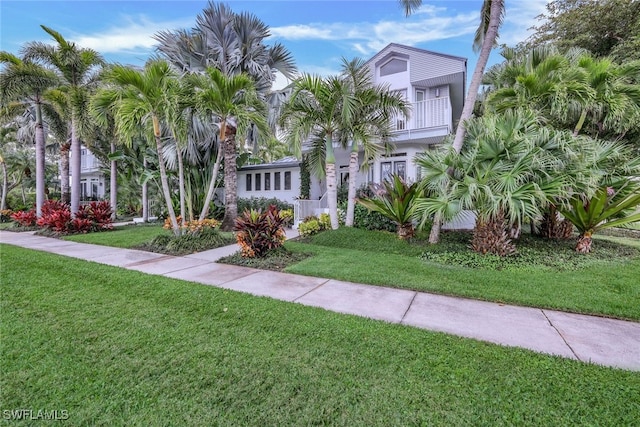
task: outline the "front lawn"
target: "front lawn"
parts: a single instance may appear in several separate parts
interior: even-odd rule
[[[463,239],[455,235],[450,236],[451,241],[434,246],[422,242],[412,243],[400,241],[391,233],[341,228],[317,234],[308,243],[288,242],[284,246],[292,251],[314,254],[299,263],[288,267],[286,272],[378,285],[432,292],[514,304],[630,319],[640,320],[640,252],[637,248],[601,240],[594,241],[595,253],[587,255],[575,254],[571,249],[572,243],[561,243],[549,249],[545,243],[535,242],[528,247],[520,246],[524,259],[503,264],[490,258],[483,259],[470,253]],[[544,247],[536,249],[536,244]]]
[[[480,342],[244,294],[0,244],[2,262],[0,312],[2,344],[0,351],[0,398],[3,410],[22,409],[67,411],[69,425],[367,425],[635,425],[640,417],[640,374]]]
[[[172,234],[170,230],[163,229],[162,225],[156,224],[140,224],[136,225],[129,225],[116,227],[112,230],[108,231],[64,236],[62,239],[77,242],[94,244],[131,249],[139,246],[152,240],[159,235],[164,235],[169,236]]]

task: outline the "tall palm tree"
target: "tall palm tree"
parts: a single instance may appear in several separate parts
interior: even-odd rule
[[[186,77],[187,81],[195,90],[195,102],[196,108],[215,118],[219,128],[219,138],[222,142],[224,161],[224,175],[225,191],[231,193],[224,199],[233,201],[224,210],[230,210],[229,215],[225,214],[221,227],[225,229],[234,225],[227,222],[233,218],[237,217],[236,158],[235,134],[245,135],[250,126],[258,126],[263,132],[268,133],[266,118],[266,105],[259,97],[252,79],[246,74],[227,76],[217,69],[209,67],[203,75],[195,74]],[[215,177],[211,178],[200,219],[204,219],[208,211],[215,187]],[[217,169],[221,163],[216,162],[213,174],[217,176]],[[236,212],[232,211],[235,206]]]
[[[54,73],[31,60],[26,56],[20,58],[10,53],[2,51],[0,55],[0,63],[5,65],[0,75],[0,91],[2,103],[16,101],[33,107],[35,114],[36,188],[36,208],[37,216],[40,217],[42,208],[45,198],[45,135],[43,121],[42,107],[44,103],[44,94],[58,83],[58,78]]]
[[[334,143],[339,142],[341,137],[340,132],[350,127],[360,107],[360,101],[345,80],[338,76],[330,76],[326,78],[310,75],[304,75],[294,82],[292,94],[285,104],[281,114],[280,125],[285,131],[285,139],[290,143],[297,155],[301,156],[303,144],[312,137],[316,136],[321,138],[323,142],[325,170],[327,187],[327,196],[332,229],[337,229],[339,225],[337,211],[337,180],[334,149]]]
[[[292,79],[297,71],[291,53],[279,42],[268,47],[264,42],[270,35],[268,27],[254,15],[249,13],[236,14],[225,4],[210,3],[196,19],[196,27],[191,31],[159,32],[155,37],[160,43],[158,50],[175,66],[184,73],[202,73],[209,67],[215,67],[228,77],[244,73],[253,77],[258,93],[267,98],[272,85],[275,80],[277,71]],[[230,230],[237,214],[237,184],[234,176],[229,188],[225,179],[225,215],[222,227]],[[231,131],[228,136],[219,141],[225,141],[229,146],[221,149],[230,154],[224,157],[225,170],[235,168],[236,145],[235,134]],[[231,151],[231,144],[235,145],[233,155]]]
[[[15,139],[16,128],[12,125],[5,125],[0,128],[0,166],[2,174],[2,192],[0,198],[0,210],[6,210],[6,200],[9,190],[9,179],[6,161],[10,151],[9,146]]]
[[[58,32],[41,24],[41,28],[53,38],[58,45],[54,46],[41,42],[32,42],[27,44],[23,50],[25,57],[35,61],[40,61],[53,67],[58,72],[69,99],[69,104],[71,112],[70,122],[71,138],[71,157],[72,161],[71,174],[71,201],[70,206],[72,214],[79,210],[81,187],[81,144],[80,135],[83,130],[83,125],[87,124],[87,114],[89,99],[88,90],[95,84],[97,77],[97,68],[102,66],[105,62],[101,55],[94,50],[80,47],[74,43],[68,41]]]
[[[166,98],[174,92],[178,82],[177,76],[168,63],[161,60],[152,60],[146,64],[144,70],[139,71],[131,68],[119,65],[114,66],[104,74],[104,80],[112,86],[100,89],[93,99],[91,105],[92,115],[104,124],[109,111],[113,112],[117,135],[125,144],[130,146],[139,133],[142,125],[145,134],[150,136],[155,143],[159,166],[162,190],[173,231],[176,236],[181,232],[172,202],[164,156],[165,142],[162,137],[162,126],[171,115],[167,110],[172,101]]]
[[[473,43],[474,52],[479,52],[478,60],[476,64],[465,100],[464,105],[456,131],[452,146],[457,152],[461,151],[466,129],[466,121],[472,117],[474,106],[482,80],[484,71],[492,49],[494,48],[499,35],[498,32],[504,18],[505,10],[504,0],[483,0],[480,15],[480,25],[476,31]],[[399,0],[407,16],[412,13],[423,4],[421,0]],[[433,243],[438,243],[441,224],[441,218],[435,217],[429,241]]]
[[[363,60],[357,58],[350,61],[343,59],[342,72],[342,77],[358,101],[358,108],[348,126],[341,131],[343,141],[350,144],[350,151],[347,212],[345,222],[345,226],[353,226],[358,172],[361,166],[359,156],[360,148],[364,150],[364,164],[367,164],[384,152],[390,152],[392,148],[391,139],[391,119],[399,114],[407,115],[409,111],[408,105],[401,96],[390,91],[387,86],[373,84],[371,75]]]

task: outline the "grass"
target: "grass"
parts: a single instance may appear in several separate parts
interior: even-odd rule
[[[637,249],[600,240],[594,243],[595,253],[590,255],[575,254],[569,249],[552,252],[552,259],[559,259],[569,267],[564,269],[524,264],[518,268],[499,270],[488,268],[474,268],[457,265],[453,260],[443,263],[421,259],[422,254],[427,250],[452,254],[457,246],[463,252],[469,252],[460,241],[431,248],[426,245],[399,241],[389,233],[343,228],[321,233],[308,242],[286,242],[285,247],[294,252],[313,253],[311,257],[287,268],[288,272],[348,281],[467,297],[477,299],[627,319],[640,320],[640,257]],[[539,259],[541,255],[532,255],[528,257]]]
[[[115,227],[114,230],[95,233],[80,234],[65,236],[62,239],[77,242],[94,244],[131,249],[139,246],[152,240],[159,235],[171,236],[171,231],[163,229],[161,225],[156,224],[146,225],[138,224],[140,225],[130,225]]]
[[[2,260],[0,312],[2,340],[0,351],[0,398],[3,410],[24,408],[68,411],[70,425],[275,425],[381,425],[635,425],[640,417],[640,374],[440,334],[219,289],[0,244]]]

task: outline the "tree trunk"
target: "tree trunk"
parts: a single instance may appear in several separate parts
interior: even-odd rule
[[[40,218],[42,213],[42,208],[45,198],[45,137],[42,119],[41,104],[36,104],[36,119],[35,142],[36,172],[36,213],[38,218]]]
[[[142,221],[146,224],[149,220],[149,213],[148,190],[148,180],[145,180],[142,186]],[[146,170],[147,165],[146,156],[143,159],[143,166]]]
[[[206,197],[204,203],[203,208],[198,219],[202,220],[206,219],[209,212],[209,208],[215,192],[216,187],[215,185],[219,171],[219,169],[223,156],[223,152],[222,147],[218,147],[218,151],[215,163],[213,167],[212,175],[210,180]]]
[[[227,124],[226,130],[226,134],[222,144],[224,152],[224,171],[225,201],[225,212],[221,226],[221,230],[226,231],[232,231],[237,217],[237,174],[235,128]]]
[[[80,205],[81,181],[81,150],[80,141],[77,134],[75,122],[75,119],[72,114],[71,129],[71,159],[72,163],[71,168],[71,196],[70,209],[73,217],[77,211],[78,212]]]
[[[479,216],[476,221],[476,225],[474,229],[471,244],[472,249],[477,252],[483,254],[491,253],[501,256],[506,256],[514,254],[516,250],[505,229],[505,222],[503,213],[499,213],[485,220]]]
[[[185,227],[184,226],[186,219],[185,191],[184,174],[184,166],[183,162],[182,153],[178,146],[178,142],[176,140],[176,152],[178,164],[179,184],[179,197],[180,207],[181,227]]]
[[[70,172],[69,168],[70,166],[70,144],[66,142],[60,146],[60,180],[61,200],[63,203],[70,204],[70,180],[69,182]]]
[[[437,244],[439,241],[440,237],[440,233],[442,224],[442,220],[439,215],[435,215],[432,226],[428,241],[429,241],[430,244]]]
[[[406,224],[398,225],[397,233],[399,238],[403,240],[407,240],[413,237],[414,237],[415,233],[414,227],[412,223],[408,223]]]
[[[112,211],[111,217],[112,221],[115,221],[117,216],[117,164],[116,160],[111,160],[110,177],[110,203]],[[116,148],[115,143],[111,142],[110,146],[110,150],[111,154],[115,154]]]
[[[339,228],[339,224],[337,212],[337,183],[335,159],[333,148],[332,135],[328,135],[325,139],[325,164],[327,192],[328,206],[332,229],[336,229]]]
[[[172,202],[164,158],[162,141],[161,138],[159,122],[157,118],[153,116],[154,133],[156,144],[162,189],[172,228],[174,235],[179,236],[180,234],[180,228],[178,224]]]
[[[2,193],[0,201],[0,210],[5,210],[6,208],[6,199],[8,192],[8,174],[6,166],[6,164],[3,160],[1,163],[2,167],[2,174],[3,180],[2,189]]]
[[[345,225],[348,227],[353,227],[354,223],[356,191],[357,185],[357,174],[359,167],[357,145],[354,141],[354,146],[350,154],[349,169],[348,196],[348,201]]]
[[[580,234],[576,246],[575,251],[581,253],[591,253],[592,237],[592,231],[587,231]]]

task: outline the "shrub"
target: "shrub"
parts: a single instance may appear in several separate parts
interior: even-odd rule
[[[292,209],[283,209],[285,210],[280,210],[280,216],[283,220],[283,225],[290,228],[291,224],[292,226],[294,213]]]
[[[314,217],[310,217],[312,218],[307,218],[302,222],[298,225],[298,229],[299,235],[303,237],[307,237],[316,234],[320,231],[320,225],[318,219]]]
[[[76,214],[71,228],[68,232],[78,232],[99,231],[113,228],[111,217],[112,212],[110,204],[108,201],[103,201],[99,202],[91,202],[90,204],[82,206]]]
[[[238,198],[237,203],[238,212],[243,212],[246,210],[250,211],[252,210],[256,210],[264,211],[268,210],[270,206],[274,205],[280,211],[289,209],[293,210],[293,205],[289,203],[280,200],[276,198],[254,197],[249,198]]]
[[[41,214],[41,216],[37,221],[37,225],[42,228],[58,233],[64,233],[73,229],[79,232],[86,232],[82,228],[76,229],[74,227],[71,220],[71,213],[68,205],[58,200],[48,200],[43,203]],[[78,221],[75,226],[82,227],[87,223],[84,221]],[[86,219],[83,214],[81,208],[79,220]]]
[[[237,241],[241,248],[242,257],[263,257],[270,250],[280,247],[286,238],[285,232],[283,226],[284,222],[279,213],[279,211],[275,205],[271,205],[266,211],[256,210],[245,210],[241,216],[236,219],[234,227]]]
[[[35,209],[27,210],[23,210],[15,212],[10,217],[21,226],[24,227],[31,227],[35,226],[37,221],[37,217]]]
[[[330,215],[326,213],[322,213],[318,218],[318,222],[320,227],[320,231],[325,231],[323,230],[331,229],[331,222]]]
[[[215,229],[219,227],[220,221],[214,219],[210,219],[187,221],[185,221],[183,225],[181,216],[179,215],[177,218],[178,225],[180,226],[184,234],[198,235],[205,229]],[[164,222],[163,228],[169,230],[173,227],[172,226],[169,218],[166,218]]]

